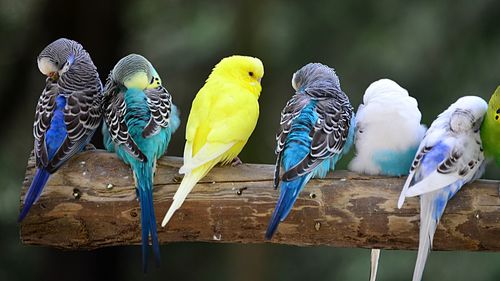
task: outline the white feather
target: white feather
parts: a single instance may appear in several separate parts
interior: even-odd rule
[[[356,155],[353,160],[349,163],[349,169],[356,172],[374,175],[380,173],[380,169],[373,161],[373,154],[378,151],[384,150],[401,151],[405,151],[418,145],[422,139],[425,133],[425,126],[420,124],[421,118],[421,114],[418,108],[418,103],[413,97],[409,96],[408,91],[401,87],[395,82],[389,79],[382,79],[372,83],[366,90],[363,99],[364,103],[359,106],[356,116],[356,135],[355,139]]]
[[[460,177],[454,173],[452,174],[442,174],[436,171],[417,183],[407,190],[405,194],[406,197],[412,197],[438,190],[447,186],[457,181]]]
[[[399,198],[397,207],[400,209],[404,203],[406,197],[405,196],[406,193],[408,189],[415,174],[415,171],[411,171],[406,180]]]
[[[432,199],[436,195],[431,193],[421,196],[420,203],[420,223],[419,240],[419,244],[417,258],[413,276],[412,281],[421,281],[427,258],[432,246],[432,242],[437,225],[437,221],[434,220],[432,215],[434,212],[435,206]]]
[[[378,270],[378,266],[380,254],[380,249],[372,249],[371,252],[371,262],[370,279],[368,280],[372,281],[376,281],[377,272]]]

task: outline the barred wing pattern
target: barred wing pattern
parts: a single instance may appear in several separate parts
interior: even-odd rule
[[[53,83],[51,79],[47,78],[46,82],[46,86],[43,92],[38,101],[35,113],[35,119],[33,127],[34,143],[34,150],[36,162],[37,167],[43,167],[47,166],[49,161],[48,156],[48,152],[45,143],[45,134],[50,126],[56,104],[56,98],[58,94],[58,89],[57,84]]]
[[[147,157],[142,152],[129,134],[127,125],[124,118],[127,110],[123,94],[120,93],[116,84],[108,77],[104,92],[104,100],[103,104],[104,112],[104,119],[108,129],[111,138],[116,145],[123,145],[126,151],[130,153],[130,155],[139,160],[144,162],[147,161]]]
[[[274,186],[275,190],[279,184],[279,176],[280,172],[282,151],[283,151],[286,141],[287,137],[291,130],[293,122],[300,114],[302,110],[310,100],[309,96],[301,94],[295,94],[287,103],[281,113],[280,129],[276,136],[277,146],[275,152],[277,156],[277,160],[275,165]]]
[[[93,134],[100,124],[102,116],[102,112],[101,105],[102,101],[101,88],[98,87],[93,89],[71,92],[64,91],[58,84],[47,78],[47,85],[39,100],[35,116],[34,130],[35,144],[35,154],[37,161],[37,166],[43,166],[48,172],[53,173],[66,161],[74,155],[82,150],[85,145],[89,142]],[[64,120],[66,127],[67,135],[53,157],[49,160],[48,153],[45,141],[45,136],[51,122],[56,103],[56,96],[63,95],[66,99],[66,105],[64,109]]]
[[[353,113],[353,109],[349,102],[347,96],[341,92],[332,98],[319,99],[316,105],[316,111],[318,116],[318,120],[310,132],[311,143],[310,152],[303,160],[284,174],[282,179],[286,181],[290,181],[296,178],[311,172],[315,168],[324,160],[342,152],[348,137],[349,130]]]
[[[171,107],[172,103],[171,96],[165,88],[161,86],[145,91],[147,99],[147,103],[151,113],[151,117],[148,123],[142,133],[143,138],[147,138],[157,134],[161,130],[159,129],[168,127],[170,119]]]

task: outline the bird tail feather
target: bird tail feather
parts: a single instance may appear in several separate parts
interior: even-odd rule
[[[137,189],[139,193],[139,197],[141,210],[142,243],[142,249],[143,269],[146,273],[148,264],[148,256],[149,236],[151,235],[153,250],[157,266],[159,266],[160,260],[160,251],[157,231],[156,220],[153,203],[153,166],[149,163],[140,163],[134,171],[136,173]]]
[[[18,222],[21,222],[26,216],[34,203],[38,200],[50,176],[50,174],[47,170],[38,168],[36,172],[32,182],[25,196],[23,206],[18,218]]]
[[[435,211],[435,205],[433,201],[429,197],[433,194],[430,194],[421,196],[420,201],[421,202],[420,219],[419,245],[416,263],[413,276],[413,281],[419,281],[422,279],[426,261],[430,252],[432,246],[432,242],[437,225],[437,222],[434,215]]]
[[[162,227],[165,227],[172,217],[175,211],[179,209],[185,200],[188,195],[197,183],[206,173],[201,173],[195,169],[195,171],[191,171],[185,175],[182,181],[173,198],[173,201],[162,222]]]
[[[310,175],[306,175],[295,179],[291,181],[281,181],[281,187],[280,195],[271,219],[266,232],[265,237],[268,240],[270,240],[274,234],[280,222],[284,220],[288,215],[292,208],[300,192],[310,178]]]
[[[372,249],[371,252],[371,262],[370,279],[368,280],[372,281],[376,281],[377,274],[378,268],[379,259],[380,255],[380,249]]]

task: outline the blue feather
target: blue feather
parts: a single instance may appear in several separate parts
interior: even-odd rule
[[[64,141],[67,135],[67,129],[64,120],[64,110],[66,103],[66,99],[63,95],[59,95],[56,99],[56,104],[50,124],[45,136],[45,143],[49,161],[52,159]],[[25,218],[32,206],[39,198],[50,176],[49,172],[43,168],[38,168],[24,199],[24,203],[22,209],[18,218],[18,222],[20,222]]]
[[[47,131],[45,136],[45,140],[49,161],[51,160],[64,141],[67,135],[67,130],[66,125],[64,121],[64,110],[66,103],[66,99],[63,95],[59,95],[56,99],[56,105],[50,125]]]
[[[388,176],[398,176],[407,175],[408,173],[416,153],[418,149],[418,145],[409,148],[405,151],[384,150],[375,152],[373,155],[373,161],[380,169],[380,174]]]
[[[160,251],[157,232],[156,219],[153,204],[153,171],[151,163],[143,163],[137,162],[132,168],[136,176],[137,182],[137,188],[139,195],[141,210],[142,245],[142,249],[143,269],[145,273],[147,270],[147,264],[149,240],[150,234],[153,246],[153,250],[157,266],[159,266],[160,260]]]
[[[26,216],[34,203],[37,201],[41,194],[45,185],[50,177],[50,173],[44,169],[37,168],[35,175],[26,195],[25,195],[23,207],[18,218],[18,222],[21,222]]]

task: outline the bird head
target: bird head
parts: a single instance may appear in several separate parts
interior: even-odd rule
[[[487,121],[492,121],[498,123],[499,126],[500,124],[500,87],[499,85],[491,97],[488,104],[488,113],[487,113],[485,118],[489,118],[491,119]]]
[[[80,44],[75,41],[63,38],[61,38],[53,42],[43,49],[37,58],[37,62],[40,72],[55,81],[66,72],[71,68],[75,61],[76,53],[83,48]]]
[[[149,87],[155,82],[155,78],[153,74],[154,69],[151,64],[147,59],[140,55],[136,54],[130,54],[120,60],[115,66],[112,71],[111,75],[111,79],[120,86],[122,86],[128,89],[134,88],[138,89],[143,90]]]
[[[339,78],[336,74],[334,69],[320,63],[309,63],[294,73],[292,79],[292,86],[295,90],[295,91],[299,92],[309,87],[315,87],[327,89],[333,89],[337,91],[341,91]]]
[[[153,89],[158,87],[162,85],[162,81],[158,73],[154,67],[150,64],[152,76],[152,80],[151,78],[149,85],[145,88],[149,89]]]
[[[261,91],[261,80],[264,74],[264,69],[262,61],[259,59],[254,57],[234,55],[223,59],[215,66],[210,77],[220,77],[218,76],[226,77],[242,85],[250,90],[258,98]]]
[[[450,119],[450,128],[453,132],[462,133],[471,130],[478,133],[484,116],[487,110],[488,106],[486,102],[482,98],[474,96],[466,96],[460,98],[453,104],[449,107],[452,111]]]
[[[403,88],[398,84],[394,81],[390,79],[384,78],[385,79],[380,79],[370,84],[368,88],[367,88],[363,97],[363,102],[366,104],[370,102],[373,99],[377,98],[378,96],[391,97],[409,97],[409,94],[407,90]]]

